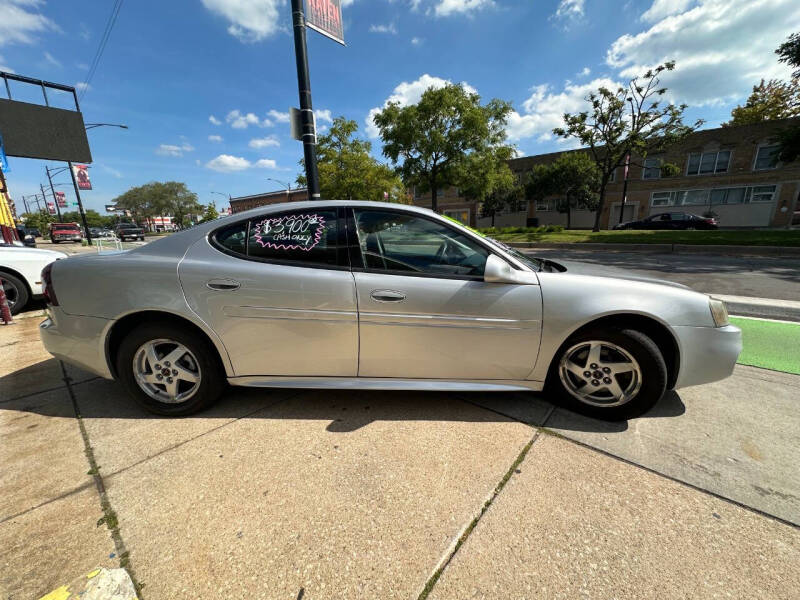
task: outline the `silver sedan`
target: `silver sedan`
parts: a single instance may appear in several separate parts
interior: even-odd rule
[[[720,380],[730,375],[741,349],[741,332],[729,323],[724,303],[677,284],[528,257],[423,208],[370,202],[320,201],[273,205],[207,223],[126,252],[76,256],[50,265],[43,273],[49,316],[39,327],[44,344],[53,355],[105,377],[117,379],[144,408],[163,415],[185,415],[208,407],[227,386],[272,387],[503,391],[545,389],[572,408],[605,419],[628,419],[649,410],[667,390]]]

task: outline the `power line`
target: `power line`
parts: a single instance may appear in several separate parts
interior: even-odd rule
[[[79,99],[82,100],[88,90],[91,81],[95,74],[107,43],[116,21],[124,0],[115,0],[115,2],[100,41],[96,52],[90,66],[89,71],[85,80],[85,87],[81,90]]]

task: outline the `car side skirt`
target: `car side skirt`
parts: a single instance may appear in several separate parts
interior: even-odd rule
[[[302,377],[280,376],[247,376],[227,378],[231,385],[246,387],[268,388],[345,389],[380,390],[446,391],[483,391],[492,392],[515,391],[542,391],[545,382],[522,380],[458,380],[348,377]]]

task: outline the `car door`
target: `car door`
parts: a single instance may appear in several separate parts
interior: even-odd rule
[[[442,221],[411,211],[354,207],[348,218],[348,238],[359,306],[359,376],[431,379],[466,379],[522,380],[531,372],[537,356],[541,333],[542,299],[539,286],[491,283],[483,282],[483,269],[491,249]]]
[[[339,241],[344,235],[336,208],[306,209],[269,213],[222,228],[191,246],[179,267],[179,277],[190,308],[218,334],[229,354],[236,376],[272,375],[277,376],[356,376],[358,356],[358,327],[354,278],[347,263],[346,248]]]

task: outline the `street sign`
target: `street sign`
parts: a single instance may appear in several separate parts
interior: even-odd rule
[[[293,107],[289,107],[291,134],[292,138],[299,141],[303,141],[302,111]],[[314,138],[313,143],[317,144],[316,129],[316,118],[313,112],[311,110],[314,133]]]
[[[341,0],[306,0],[306,25],[310,28],[335,41],[343,45],[346,45],[343,38],[343,30],[341,6]]]
[[[73,168],[75,180],[77,181],[77,185],[80,190],[92,190],[92,187],[88,171],[88,166],[81,164],[75,164],[71,167]]]

